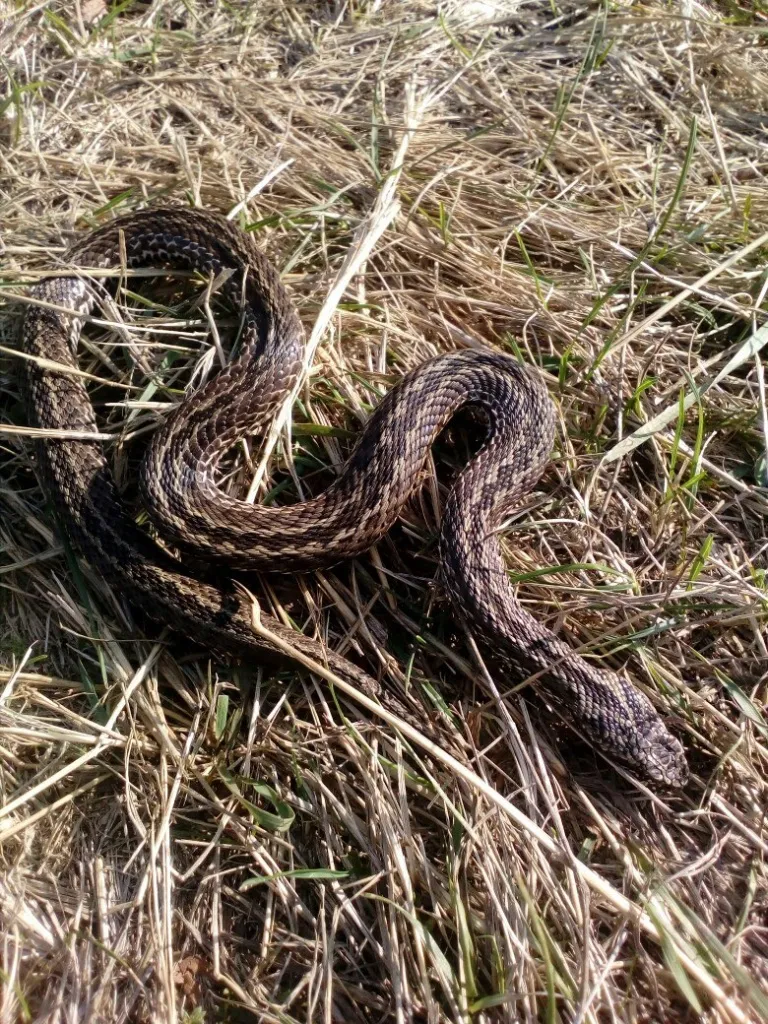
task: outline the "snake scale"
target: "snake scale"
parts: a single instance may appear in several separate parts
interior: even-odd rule
[[[142,467],[141,488],[146,508],[158,531],[176,548],[220,569],[286,571],[320,567],[366,550],[388,530],[421,481],[434,440],[458,410],[471,406],[482,410],[489,427],[483,447],[458,477],[445,503],[440,540],[441,575],[459,615],[498,654],[537,677],[548,699],[569,716],[597,749],[621,760],[653,782],[680,787],[687,778],[686,756],[648,699],[628,681],[583,659],[522,608],[507,578],[496,534],[506,512],[537,481],[548,460],[555,428],[554,407],[539,376],[510,357],[489,350],[451,353],[430,360],[406,375],[377,406],[344,470],[320,496],[287,507],[253,506],[223,493],[216,479],[222,459],[240,439],[267,427],[301,373],[305,337],[299,318],[275,270],[247,234],[210,212],[171,208],[145,210],[108,223],[73,246],[65,256],[70,266],[176,269],[218,277],[223,295],[244,312],[238,357],[168,412],[153,436]],[[190,637],[243,657],[270,646],[253,628],[252,604],[238,588],[210,573],[192,573],[137,525],[118,494],[101,441],[86,438],[97,430],[94,408],[75,359],[83,318],[94,308],[96,284],[71,272],[39,281],[32,289],[22,331],[24,387],[32,421],[49,434],[38,442],[44,482],[73,545],[131,602]],[[271,633],[371,694],[379,685],[361,669],[275,619],[262,616]]]

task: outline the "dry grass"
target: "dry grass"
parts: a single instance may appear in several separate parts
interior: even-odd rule
[[[322,316],[313,371],[294,409],[292,463],[306,493],[325,486],[376,395],[405,369],[438,351],[475,344],[502,347],[543,368],[562,415],[551,471],[508,525],[509,566],[526,606],[594,658],[629,671],[686,741],[694,776],[679,796],[653,795],[610,767],[479,653],[433,587],[440,503],[466,443],[437,446],[434,476],[391,537],[365,558],[314,578],[260,582],[261,601],[401,690],[463,774],[416,736],[399,733],[358,702],[296,667],[223,664],[139,618],[61,543],[37,481],[12,357],[0,361],[0,817],[1,1021],[741,1021],[766,1019],[766,777],[768,770],[766,611],[766,396],[759,354],[768,234],[768,64],[762,3],[610,3],[396,2],[124,2],[7,3],[0,44],[5,84],[0,101],[0,223],[4,346],[14,347],[26,285],[102,213],[169,197],[230,213],[252,230],[281,269],[309,329]],[[119,307],[132,332],[91,331],[81,366],[99,376],[131,382],[133,390],[94,388],[121,480],[130,488],[140,444],[201,359],[216,362],[202,311],[151,309],[126,300]],[[295,493],[283,445],[276,446],[258,490]],[[257,471],[241,460],[232,482],[244,494]],[[155,391],[142,366],[165,383]]]

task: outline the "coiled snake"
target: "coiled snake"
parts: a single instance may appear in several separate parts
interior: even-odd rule
[[[528,673],[537,673],[548,697],[565,711],[600,751],[621,759],[658,784],[683,785],[688,772],[681,744],[670,734],[649,700],[627,681],[584,660],[528,614],[515,599],[494,534],[510,506],[534,484],[545,467],[553,439],[555,410],[538,375],[501,353],[473,351],[449,354],[430,360],[406,376],[376,408],[341,476],[320,496],[286,508],[254,506],[228,496],[217,485],[216,472],[222,457],[243,437],[267,425],[301,373],[303,328],[275,270],[248,236],[214,214],[181,209],[153,209],[113,221],[74,246],[66,256],[70,263],[95,267],[170,267],[213,275],[231,271],[221,290],[234,303],[245,307],[239,357],[167,415],[153,438],[142,469],[142,491],[151,519],[169,541],[211,563],[230,565],[233,569],[286,570],[315,568],[364,551],[387,531],[419,483],[433,441],[460,407],[480,406],[490,423],[485,445],[459,476],[446,502],[441,529],[440,553],[443,577],[456,608],[473,630]],[[235,588],[190,573],[135,524],[119,496],[100,441],[72,438],[72,432],[96,433],[96,417],[75,357],[82,321],[95,304],[93,287],[80,277],[69,275],[43,280],[33,288],[23,327],[25,391],[34,425],[47,431],[68,431],[69,437],[46,437],[39,443],[44,479],[68,533],[85,558],[135,604],[195,639],[242,655],[264,648],[265,640],[253,632],[251,603]],[[271,618],[269,630],[370,693],[378,685],[359,668]]]

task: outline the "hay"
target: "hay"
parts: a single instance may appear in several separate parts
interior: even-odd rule
[[[759,5],[452,2],[243,3],[85,1],[8,4],[0,35],[5,88],[0,100],[0,343],[0,817],[1,1021],[463,1021],[754,1020],[767,1017],[766,980],[766,549],[768,415],[760,356],[768,245],[766,14]],[[470,450],[461,430],[436,448],[434,472],[391,536],[364,558],[313,577],[254,581],[260,604],[366,666],[409,702],[424,731],[398,730],[360,699],[294,665],[226,664],[144,620],[63,545],[37,482],[13,354],[27,285],[53,266],[70,238],[107,215],[168,198],[221,211],[252,231],[279,267],[313,339],[312,369],[265,453],[245,447],[229,468],[233,492],[286,502],[326,486],[377,396],[405,370],[441,350],[492,344],[542,368],[562,418],[551,470],[504,530],[510,572],[527,607],[592,659],[631,672],[690,750],[693,778],[681,795],[653,794],[608,765],[476,647],[435,587],[437,526],[447,486]],[[82,356],[121,483],[132,501],[137,457],[166,404],[215,366],[233,331],[209,288],[132,279],[89,328]]]

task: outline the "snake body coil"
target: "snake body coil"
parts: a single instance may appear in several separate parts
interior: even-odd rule
[[[148,210],[108,224],[71,249],[69,262],[92,267],[172,267],[215,275],[231,271],[221,291],[245,310],[240,355],[214,378],[172,410],[154,436],[143,467],[142,489],[152,520],[170,542],[207,561],[242,569],[285,570],[319,567],[366,550],[388,530],[419,483],[434,439],[458,410],[469,405],[483,409],[489,424],[487,442],[454,484],[444,511],[440,544],[443,577],[457,609],[472,628],[527,671],[540,674],[540,684],[602,752],[620,758],[655,782],[682,786],[688,772],[681,745],[668,731],[648,699],[620,676],[592,666],[524,611],[512,593],[495,534],[506,512],[538,479],[547,461],[554,433],[554,407],[535,373],[500,353],[453,353],[429,361],[406,376],[376,408],[341,476],[319,497],[285,508],[252,506],[224,494],[216,483],[217,466],[239,439],[267,425],[301,373],[303,329],[276,272],[249,237],[218,217],[197,210]],[[134,523],[119,497],[100,442],[70,438],[72,432],[96,433],[95,413],[74,359],[82,321],[95,302],[93,290],[81,277],[61,276],[36,284],[23,326],[25,385],[31,413],[38,428],[70,432],[70,437],[47,437],[39,443],[45,480],[71,539],[85,557],[136,604],[194,638],[242,654],[269,646],[253,631],[251,604],[236,590],[189,574]],[[264,617],[271,632],[371,694],[378,685],[359,668],[274,620]]]

